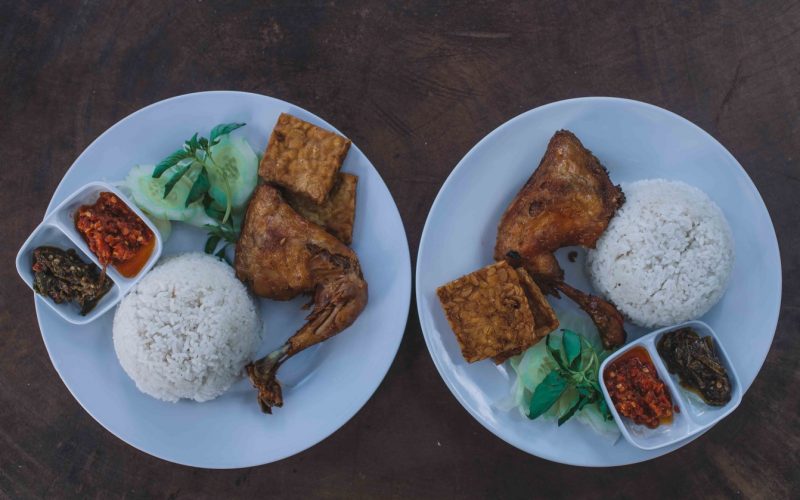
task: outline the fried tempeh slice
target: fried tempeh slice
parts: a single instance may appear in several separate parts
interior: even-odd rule
[[[272,132],[264,155],[259,166],[259,176],[265,180],[279,185],[294,193],[305,197],[319,205],[325,201],[334,185],[338,173],[350,147],[351,141],[335,133],[326,130],[286,113],[282,112]]]
[[[446,316],[456,336],[464,358],[470,363],[531,346],[535,343],[534,320],[525,291],[522,286],[517,272],[504,260],[457,279],[438,288],[437,294]]]
[[[559,327],[559,321],[555,312],[540,289],[527,271],[523,268],[516,268],[521,283],[528,299],[528,304],[531,309],[535,322],[534,333],[539,340]]]
[[[305,218],[323,227],[330,233],[348,246],[352,241],[356,204],[356,196],[358,177],[354,175],[345,173],[338,173],[338,178],[326,201],[318,205],[301,196],[286,191],[286,200],[292,208]]]
[[[516,270],[521,284],[528,300],[528,305],[531,310],[534,320],[534,334],[536,339],[534,343],[538,342],[548,334],[558,328],[559,324],[557,316],[542,292],[524,268],[517,268]],[[492,358],[496,364],[501,364],[509,358],[522,352],[528,347],[522,347],[506,352]]]

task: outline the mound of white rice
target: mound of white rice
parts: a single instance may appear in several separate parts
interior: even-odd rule
[[[158,399],[174,402],[181,398],[205,401],[218,397],[239,377],[245,364],[250,361],[259,341],[260,324],[255,305],[243,284],[235,278],[233,269],[213,256],[197,253],[189,253],[167,259],[148,273],[120,303],[113,321],[113,340],[116,353],[124,370],[134,381],[139,390]]]
[[[706,313],[722,296],[733,265],[733,247],[731,231],[719,207],[702,191],[685,183],[658,179],[631,183],[624,187],[626,202],[611,221],[608,228],[588,255],[587,267],[593,286],[634,323],[648,327],[666,326],[699,317]]]

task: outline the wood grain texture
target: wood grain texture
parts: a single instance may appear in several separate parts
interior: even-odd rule
[[[800,487],[800,389],[800,252],[800,167],[800,3],[796,1],[702,1],[528,2],[386,1],[287,2],[31,1],[3,2],[0,24],[0,126],[2,233],[0,286],[0,497],[129,497],[207,498],[272,494],[278,497],[382,498],[675,497],[692,496],[766,498],[797,497]],[[212,89],[233,89],[264,93],[296,103],[332,122],[358,144],[376,166],[397,201],[415,257],[424,220],[439,187],[460,158],[484,135],[516,114],[551,101],[586,95],[614,95],[647,101],[679,113],[711,133],[739,159],[761,192],[773,217],[782,251],[784,294],[777,334],[764,368],[737,411],[702,438],[661,459],[620,469],[580,469],[546,462],[516,450],[488,433],[462,409],[441,381],[424,346],[414,303],[401,349],[386,379],[366,406],[338,432],[314,448],[276,464],[244,470],[208,471],[173,465],[141,453],[112,436],[83,411],[58,378],[41,341],[29,292],[11,264],[19,245],[39,221],[58,182],[79,153],[106,128],[142,106],[177,94]]]

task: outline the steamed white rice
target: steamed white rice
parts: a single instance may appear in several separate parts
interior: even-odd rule
[[[258,345],[260,325],[255,304],[242,283],[236,279],[232,268],[214,257],[198,253],[189,253],[167,259],[148,273],[120,303],[113,321],[113,340],[116,353],[125,372],[132,378],[139,390],[157,399],[174,402],[182,398],[205,401],[215,398],[228,389],[241,374],[243,366],[250,361]]]
[[[595,249],[588,252],[587,269],[594,287],[634,323],[648,327],[667,326],[702,316],[722,297],[732,268],[734,255],[731,232],[722,211],[705,193],[685,183],[657,179],[635,182],[623,187],[627,201],[611,221],[609,227],[599,240]]]

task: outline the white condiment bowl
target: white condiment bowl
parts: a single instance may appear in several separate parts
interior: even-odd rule
[[[152,252],[145,264],[136,275],[130,278],[124,277],[111,264],[107,268],[107,275],[115,283],[90,312],[82,316],[76,304],[69,303],[57,304],[47,297],[36,294],[36,300],[44,302],[68,322],[75,324],[86,324],[101,316],[116,305],[130,290],[153,266],[161,256],[163,243],[157,228],[139,208],[116,188],[106,182],[92,182],[77,190],[54,209],[31,234],[22,246],[16,257],[16,265],[18,273],[28,286],[33,290],[32,251],[39,246],[53,246],[64,250],[74,249],[82,260],[102,267],[96,256],[89,248],[82,236],[75,227],[74,220],[76,210],[83,205],[94,203],[102,191],[113,192],[147,225],[154,234],[155,242]]]
[[[652,450],[670,445],[706,430],[731,413],[740,404],[742,397],[742,388],[738,377],[719,339],[711,327],[700,321],[691,321],[659,329],[623,347],[611,355],[601,364],[599,372],[600,385],[610,411],[625,439],[638,448],[645,450]],[[607,367],[622,355],[637,346],[644,347],[656,368],[658,376],[665,384],[673,403],[679,410],[673,412],[673,422],[659,425],[655,430],[634,423],[629,419],[620,415],[615,408],[604,382],[604,374]],[[664,334],[684,327],[693,328],[701,337],[712,336],[714,343],[714,349],[720,361],[726,370],[731,384],[731,400],[723,406],[710,406],[697,395],[681,386],[677,374],[670,374],[665,364],[657,351],[657,343]]]

